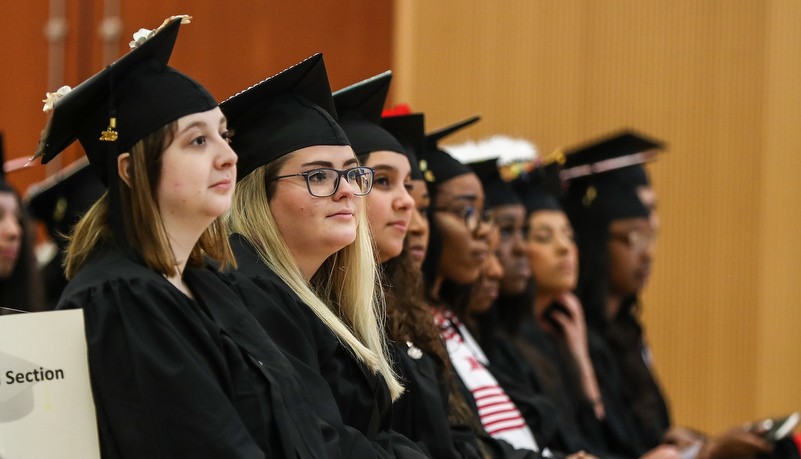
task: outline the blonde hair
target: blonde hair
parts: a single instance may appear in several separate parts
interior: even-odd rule
[[[359,217],[356,240],[327,259],[317,271],[310,281],[306,280],[277,227],[269,206],[269,197],[274,189],[274,183],[265,180],[275,175],[285,161],[284,157],[254,170],[237,184],[231,209],[226,216],[226,222],[230,231],[243,235],[254,246],[262,260],[286,283],[355,356],[359,360],[376,372],[381,372],[388,386],[393,400],[397,399],[404,391],[391,365],[384,333],[384,314],[383,299],[371,240],[364,210]]]
[[[123,215],[124,230],[132,248],[143,258],[148,268],[160,274],[172,276],[177,274],[178,264],[170,245],[163,223],[157,201],[157,189],[160,177],[163,153],[171,142],[177,125],[177,121],[164,126],[135,144],[131,149],[131,159],[129,169],[130,187],[119,177],[109,177],[118,180],[120,203],[110,203],[108,191],[97,201],[77,224],[70,239],[65,258],[66,278],[71,279],[78,272],[95,246],[101,241],[112,242],[113,238],[109,218],[109,205],[121,205],[119,212]],[[221,270],[230,265],[235,266],[235,260],[225,233],[222,218],[218,217],[202,234],[190,254],[187,266],[200,267],[205,264],[203,259],[204,253],[219,262]]]

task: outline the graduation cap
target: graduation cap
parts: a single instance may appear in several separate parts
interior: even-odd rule
[[[562,196],[563,192],[562,187],[562,182],[559,176],[561,169],[558,162],[552,162],[548,164],[541,164],[529,171],[524,172],[512,182],[512,187],[519,195],[526,209],[526,214],[530,215],[535,212],[542,210],[562,211],[563,208],[559,200]]]
[[[570,180],[585,176],[596,174],[604,180],[614,180],[639,186],[649,184],[648,179],[642,164],[652,161],[657,159],[658,152],[665,149],[665,143],[648,137],[632,130],[627,129],[617,133],[572,149],[566,153],[564,168],[562,175],[563,179]]]
[[[424,152],[426,139],[425,134],[424,115],[421,113],[409,113],[381,117],[381,126],[385,129],[395,138],[399,141],[403,148],[405,154],[409,159],[412,169],[411,180],[425,180],[424,171],[422,167],[420,158]]]
[[[141,44],[112,64],[71,90],[66,86],[54,94],[48,94],[44,111],[52,108],[53,114],[45,129],[33,159],[41,156],[44,165],[77,140],[81,143],[95,172],[104,184],[108,186],[110,178],[116,178],[116,155],[129,151],[133,145],[158,129],[184,116],[213,109],[218,105],[211,94],[197,82],[167,65],[181,24],[188,21],[188,17],[174,17],[169,19],[148,38],[140,38]]]
[[[347,136],[356,155],[364,155],[377,151],[391,151],[406,155],[406,151],[395,137],[385,129],[381,127],[381,116],[388,92],[392,72],[388,71],[333,93],[333,98],[338,117],[337,121]]]
[[[85,157],[67,166],[63,170],[28,188],[25,199],[28,210],[34,218],[44,223],[51,238],[55,241],[59,241],[61,236],[66,235],[82,216],[105,192],[103,185],[97,178],[89,165],[88,161]]]
[[[469,141],[462,144],[443,146],[443,149],[460,162],[469,166],[472,171],[479,177],[484,191],[485,199],[485,209],[490,209],[501,206],[521,204],[520,199],[509,183],[502,179],[498,166],[501,159],[492,142],[481,141],[481,142]]]
[[[442,139],[480,120],[480,116],[476,115],[466,119],[430,132],[426,134],[426,147],[420,162],[421,169],[426,169],[430,172],[424,172],[426,180],[437,185],[456,177],[472,172],[471,168],[461,163],[439,147],[438,142]]]
[[[228,121],[228,125],[234,132],[232,147],[239,157],[236,179],[240,180],[257,168],[294,151],[307,147],[319,145],[350,145],[348,138],[336,121],[337,113],[332,96],[322,54],[316,54],[302,62],[258,83],[224,101],[220,106]]]
[[[640,199],[636,191],[637,186],[641,184],[639,180],[634,180],[639,174],[634,168],[641,168],[642,163],[655,157],[654,149],[662,148],[662,144],[644,138],[629,131],[573,150],[565,157],[565,168],[561,174],[561,178],[569,180],[569,186],[563,203],[575,227],[579,221],[595,221],[606,225],[615,220],[631,218],[648,218],[650,213]]]

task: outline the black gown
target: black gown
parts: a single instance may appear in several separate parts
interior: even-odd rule
[[[614,409],[611,418],[607,409],[607,419],[602,422],[596,418],[592,404],[580,394],[579,375],[572,373],[564,361],[567,356],[560,353],[555,342],[530,318],[523,318],[517,322],[515,335],[511,337],[496,328],[492,316],[485,316],[480,335],[485,352],[492,363],[490,369],[516,404],[526,407],[526,399],[533,399],[532,393],[547,397],[556,411],[541,411],[555,414],[547,419],[550,429],[555,430],[550,446],[555,449],[571,453],[583,450],[601,458],[637,457],[642,450],[630,451],[631,424],[625,414],[618,416]],[[615,396],[619,395],[615,384],[619,384],[619,373],[593,361],[597,373],[600,366],[606,379],[598,374],[599,384],[606,404],[605,388],[616,391]],[[599,345],[596,337],[590,337],[589,342],[592,357],[596,357],[595,347]],[[601,353],[607,359],[609,354]]]
[[[310,398],[292,367],[247,311],[231,287],[220,274],[211,269],[185,269],[184,280],[197,300],[190,299],[159,274],[127,258],[118,250],[103,245],[95,250],[80,271],[68,285],[58,305],[59,309],[83,308],[91,382],[97,416],[101,451],[104,458],[153,458],[182,457],[203,458],[328,457],[324,438],[334,439],[337,435],[315,417]]]
[[[229,238],[239,267],[237,272],[229,276],[251,312],[279,347],[292,358],[297,371],[302,374],[308,391],[313,394],[318,415],[338,430],[343,457],[365,458],[378,457],[420,458],[426,456],[415,443],[391,429],[392,403],[390,392],[382,376],[374,373],[360,363],[335,335],[314,313],[260,258],[250,243],[242,235],[234,234]],[[265,302],[265,296],[273,300]]]
[[[392,342],[392,349],[394,366],[405,387],[405,393],[395,402],[392,423],[393,429],[414,441],[429,455],[439,459],[482,458],[475,434],[468,426],[452,425],[448,417],[449,408],[448,399],[450,390],[440,376],[441,372],[435,360],[423,352],[419,358],[412,358],[409,354],[407,345]]]

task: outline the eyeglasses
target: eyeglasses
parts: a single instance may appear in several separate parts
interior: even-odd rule
[[[488,210],[480,213],[475,207],[467,205],[461,208],[448,208],[446,207],[434,208],[433,211],[438,212],[447,212],[458,216],[462,218],[468,230],[472,233],[476,233],[482,224],[493,226],[494,221],[492,212]]]
[[[302,173],[292,174],[275,177],[270,180],[277,180],[290,177],[301,176],[305,178],[308,190],[311,195],[315,197],[326,197],[334,195],[338,188],[341,177],[345,176],[348,183],[354,190],[354,195],[359,196],[367,195],[371,191],[375,172],[372,168],[364,166],[360,166],[344,170],[339,170],[328,168],[317,168]]]
[[[610,237],[623,243],[631,249],[638,252],[643,251],[656,241],[656,232],[652,231],[645,232],[634,228],[633,230],[623,233],[611,233]]]

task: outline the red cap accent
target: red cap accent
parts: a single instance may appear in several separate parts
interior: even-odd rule
[[[409,105],[405,103],[401,103],[403,104],[398,104],[393,107],[388,109],[384,109],[382,113],[382,117],[388,117],[397,116],[408,115],[413,113]]]

